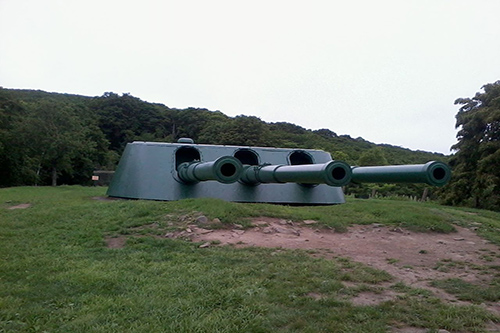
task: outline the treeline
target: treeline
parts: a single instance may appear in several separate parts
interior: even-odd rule
[[[500,80],[494,83],[483,85],[483,92],[479,92],[472,98],[459,98],[454,103],[461,106],[456,116],[456,126],[459,130],[457,137],[458,143],[452,147],[457,152],[449,159],[454,173],[452,182],[441,195],[445,204],[467,206],[500,211]]]
[[[220,112],[198,108],[176,109],[160,104],[146,102],[129,94],[106,93],[99,97],[89,97],[29,90],[0,89],[0,186],[75,184],[91,184],[91,176],[94,170],[114,170],[127,142],[138,141],[174,142],[181,137],[191,137],[196,143],[320,149],[330,152],[334,159],[343,160],[352,165],[371,165],[424,163],[430,160],[448,161],[449,156],[421,151],[416,151],[388,145],[376,145],[361,138],[352,138],[347,135],[338,135],[329,129],[311,130],[286,122],[267,123],[254,116],[229,117]],[[361,196],[376,195],[405,195],[420,196],[424,191],[425,185],[365,185],[348,187],[347,192]],[[452,198],[448,202],[455,203]]]

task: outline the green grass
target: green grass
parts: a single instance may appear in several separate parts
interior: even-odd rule
[[[432,285],[448,292],[448,293],[456,295],[459,300],[470,301],[475,303],[492,302],[500,302],[500,278],[494,279],[485,286],[467,282],[461,279],[455,278],[450,279],[433,281]]]
[[[457,306],[445,304],[433,296],[399,284],[393,286],[401,294],[396,299],[373,306],[354,306],[349,298],[363,290],[380,290],[382,284],[392,283],[391,275],[343,258],[330,260],[311,257],[306,251],[276,249],[216,247],[199,249],[198,244],[151,236],[127,237],[126,247],[114,249],[105,247],[105,237],[128,234],[131,229],[153,224],[174,228],[184,223],[180,217],[200,212],[211,219],[219,218],[223,224],[238,223],[248,227],[248,217],[262,215],[296,220],[314,219],[319,221],[318,226],[343,230],[352,223],[395,225],[422,231],[453,232],[453,223],[466,224],[474,221],[491,230],[483,233],[493,241],[497,239],[493,228],[498,228],[500,219],[496,213],[464,210],[412,202],[380,200],[349,200],[347,204],[335,206],[305,207],[229,203],[211,199],[184,200],[175,202],[137,201],[129,200],[107,201],[92,200],[92,196],[103,196],[106,189],[89,187],[26,187],[0,189],[0,332],[312,332],[384,332],[393,327],[413,326],[436,330],[481,331],[489,321],[498,319],[479,306]],[[11,210],[6,208],[21,203],[31,203],[31,208]]]

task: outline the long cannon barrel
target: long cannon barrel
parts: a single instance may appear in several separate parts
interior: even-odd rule
[[[303,184],[327,184],[333,186],[343,186],[348,184],[351,180],[351,168],[347,163],[339,161],[331,161],[323,164],[286,165],[245,166],[241,179],[242,182],[249,185],[253,185],[261,183],[282,183],[293,182]]]
[[[443,186],[448,183],[451,177],[451,170],[446,164],[441,162],[432,161],[425,164],[409,165],[376,166],[364,167],[352,167],[352,181],[355,183],[425,183],[434,186]]]
[[[231,156],[222,156],[214,161],[208,162],[185,162],[179,165],[177,170],[179,178],[186,183],[196,183],[202,181],[215,180],[221,183],[227,184],[236,182],[240,179],[243,167],[239,160]]]

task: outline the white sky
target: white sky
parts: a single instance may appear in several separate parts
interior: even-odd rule
[[[483,85],[500,80],[500,0],[364,0],[352,1],[278,0],[228,1],[110,0],[0,0],[0,86],[7,88],[35,89],[100,97],[104,92],[129,93],[144,100],[178,108],[201,107],[220,111],[230,116],[242,114],[256,116],[267,122],[287,121],[309,129],[327,128],[337,133],[408,148],[447,153],[456,140],[455,118],[458,108],[453,101],[460,97],[473,97]]]

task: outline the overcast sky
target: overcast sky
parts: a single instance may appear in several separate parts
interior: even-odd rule
[[[473,97],[484,84],[500,80],[500,0],[445,0],[275,1],[251,1],[85,0],[0,0],[0,87],[40,90],[100,97],[104,92],[129,93],[144,100],[178,108],[200,107],[234,116],[241,114],[256,116],[267,122],[290,122],[309,129],[327,128],[337,133],[363,138],[369,141],[449,154],[451,146],[456,143],[455,116],[459,108],[453,102],[460,97]]]

